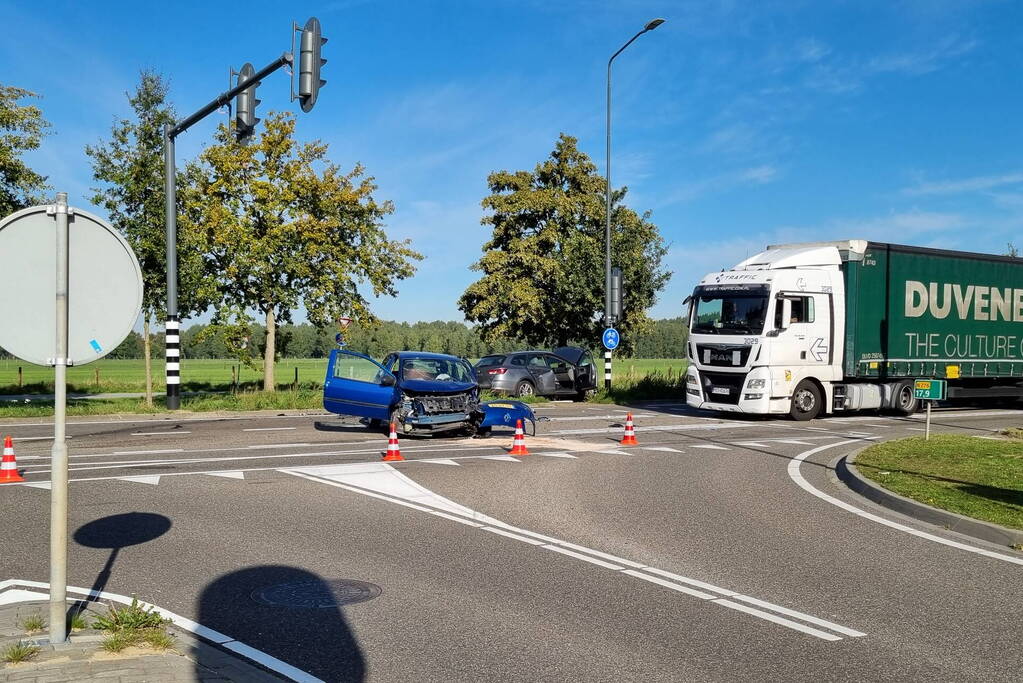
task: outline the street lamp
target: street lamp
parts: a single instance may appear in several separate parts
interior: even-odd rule
[[[612,283],[611,260],[611,144],[611,69],[613,60],[620,54],[640,36],[660,26],[665,20],[661,18],[656,18],[647,23],[644,28],[635,35],[611,56],[608,62],[607,71],[607,104],[606,127],[606,164],[605,168],[606,180],[606,219],[605,242],[605,299],[604,320],[607,327],[612,327],[612,306],[611,297]],[[605,348],[605,389],[609,390],[611,386],[611,351]]]

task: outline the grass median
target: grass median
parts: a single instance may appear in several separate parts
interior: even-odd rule
[[[1023,529],[1023,440],[1016,438],[985,439],[964,435],[943,434],[933,436],[926,442],[923,437],[914,437],[874,445],[861,452],[856,459],[855,465],[861,474],[891,491],[925,504],[984,521],[1015,529]]]

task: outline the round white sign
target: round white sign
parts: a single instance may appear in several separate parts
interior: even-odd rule
[[[68,287],[69,333],[68,356],[70,364],[80,365],[102,358],[122,342],[134,327],[142,306],[142,274],[136,257],[130,246],[116,230],[105,221],[81,209],[69,208],[69,272]],[[37,206],[21,210],[0,221],[0,347],[25,361],[40,365],[51,365],[56,355],[56,218],[51,206]]]

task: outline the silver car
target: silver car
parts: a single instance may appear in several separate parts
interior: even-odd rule
[[[480,389],[522,397],[533,395],[552,397],[570,397],[581,401],[596,388],[596,370],[590,351],[574,347],[562,347],[553,352],[543,351],[523,351],[489,355],[480,359],[474,367]]]

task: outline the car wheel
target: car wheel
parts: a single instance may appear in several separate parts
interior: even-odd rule
[[[574,400],[578,402],[584,402],[588,400],[595,395],[596,391],[592,389],[581,391],[576,393]]]
[[[809,380],[804,380],[797,385],[792,397],[790,415],[794,420],[805,421],[814,419],[821,412],[821,394],[816,384]]]
[[[535,387],[529,380],[522,380],[516,385],[515,396],[520,397],[526,397],[535,395]]]
[[[380,419],[374,418],[369,418],[366,424],[370,430],[378,430],[383,427],[383,423]]]
[[[900,415],[910,415],[918,411],[920,401],[914,396],[914,388],[912,382],[900,382],[896,388],[892,403],[893,410]]]

